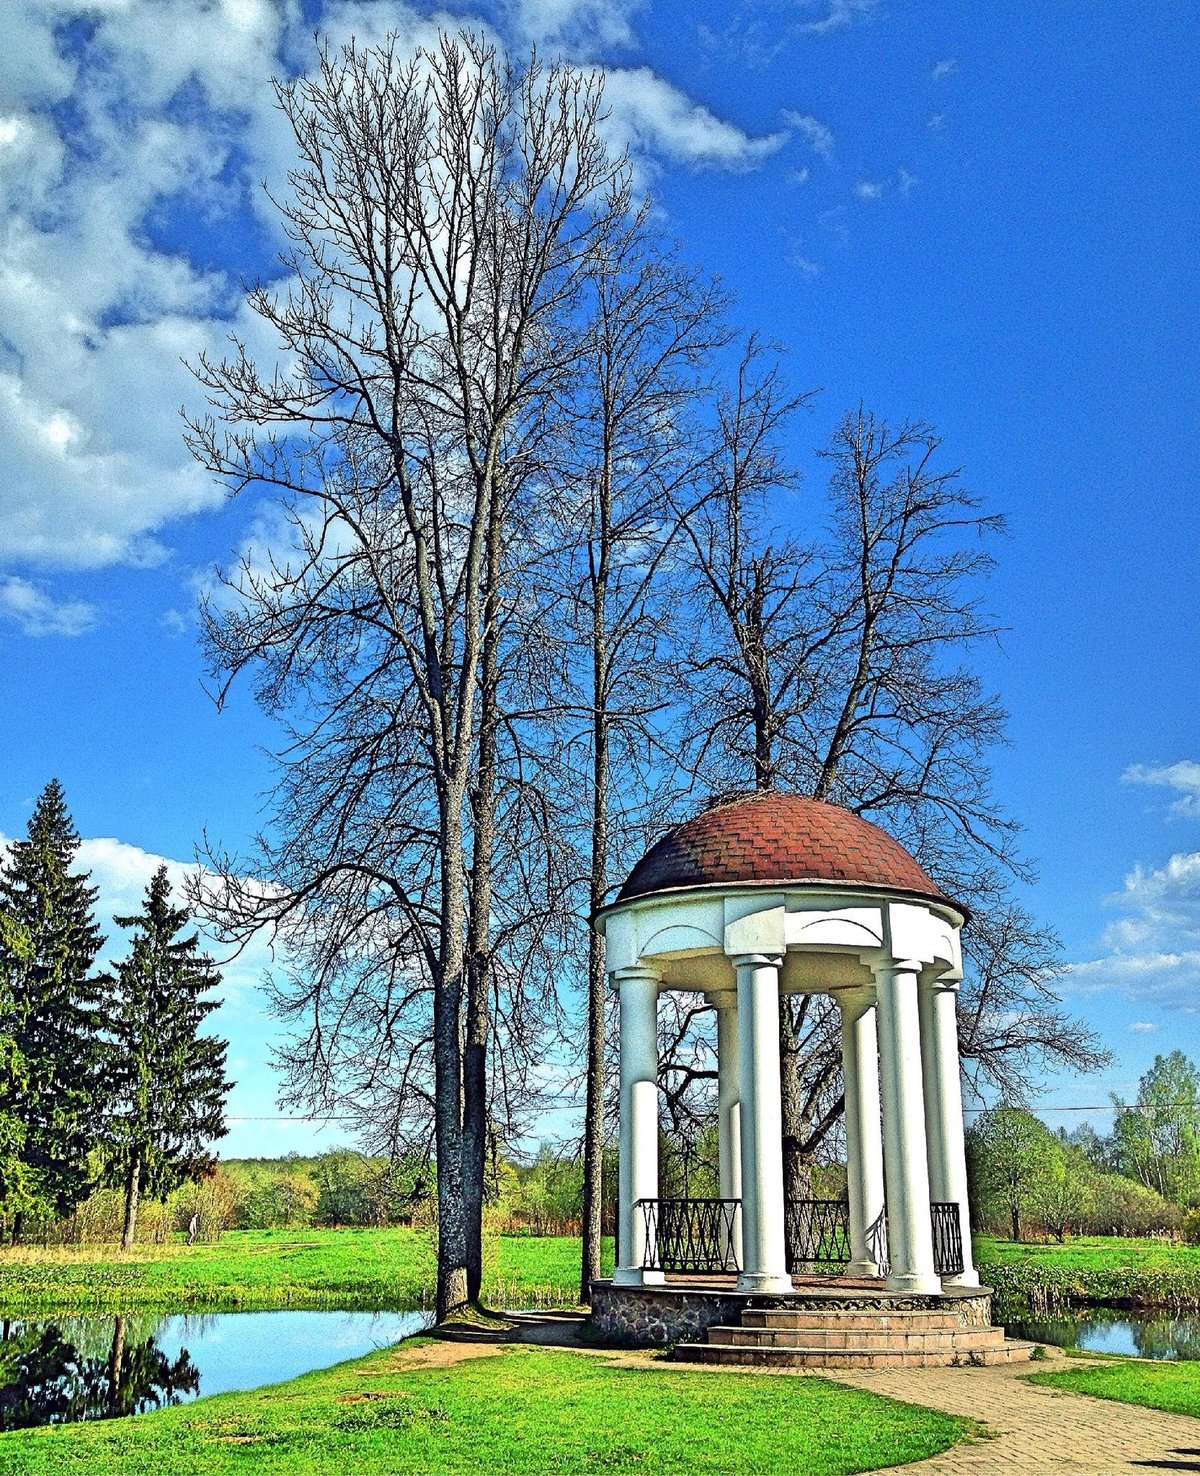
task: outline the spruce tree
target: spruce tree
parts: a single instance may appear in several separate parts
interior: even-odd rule
[[[58,780],[51,780],[35,804],[25,839],[14,842],[0,872],[0,909],[7,921],[0,933],[0,979],[8,1000],[10,1055],[21,1068],[0,1073],[0,1113],[18,1122],[26,1191],[59,1214],[68,1213],[90,1190],[89,1157],[99,1116],[99,1050],[96,982],[91,972],[103,939],[92,917],[97,894],[86,875],[72,872],[80,841]],[[23,1212],[19,1209],[13,1220],[14,1239],[19,1238]]]
[[[139,1200],[144,1193],[161,1200],[187,1179],[201,1179],[214,1162],[204,1145],[225,1133],[223,1110],[230,1084],[225,1077],[226,1041],[198,1034],[201,1024],[220,1002],[203,997],[221,982],[211,960],[200,951],[198,935],[180,936],[191,922],[187,910],[172,905],[166,867],[159,867],[147,889],[141,913],[113,920],[133,932],[130,953],[108,981],[107,1028],[111,1039],[108,1075],[111,1096],[107,1158],[109,1179],[125,1191],[124,1247],[133,1244]]]

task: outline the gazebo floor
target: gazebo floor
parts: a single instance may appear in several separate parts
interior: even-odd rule
[[[592,1283],[592,1332],[602,1339],[627,1345],[673,1347],[673,1358],[694,1362],[769,1367],[899,1367],[1004,1363],[1028,1359],[1032,1346],[1005,1339],[1004,1330],[991,1324],[991,1292],[985,1288],[948,1288],[939,1294],[913,1294],[889,1289],[883,1280],[826,1275],[794,1276],[790,1292],[773,1294],[737,1292],[735,1276],[700,1276],[670,1273],[663,1284],[652,1286],[618,1286],[607,1280]]]

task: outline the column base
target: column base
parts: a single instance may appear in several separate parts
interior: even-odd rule
[[[951,1288],[978,1289],[982,1285],[976,1270],[971,1270],[941,1278],[943,1289]]]
[[[936,1295],[942,1292],[942,1280],[934,1273],[892,1273],[887,1278],[887,1290],[922,1295]]]
[[[862,1260],[849,1262],[844,1273],[847,1277],[880,1279],[880,1274],[879,1264],[871,1260]]]
[[[620,1286],[657,1286],[665,1284],[665,1274],[660,1270],[651,1268],[633,1267],[620,1267],[613,1270],[613,1284]]]
[[[788,1293],[794,1289],[790,1274],[782,1274],[741,1272],[739,1276],[735,1288],[738,1292],[759,1293]]]

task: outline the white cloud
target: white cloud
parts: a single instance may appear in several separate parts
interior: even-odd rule
[[[825,14],[801,23],[799,30],[811,34],[824,34],[850,25],[858,16],[867,14],[875,8],[877,0],[799,0],[800,9],[805,12],[820,8]]]
[[[425,16],[401,0],[327,0],[318,19],[297,0],[112,0],[85,7],[77,0],[19,0],[7,9],[0,59],[0,433],[7,456],[0,492],[0,565],[76,569],[161,560],[172,523],[219,505],[224,494],[190,459],[182,444],[177,408],[199,398],[182,360],[221,350],[231,329],[249,336],[252,352],[270,353],[259,326],[240,305],[239,262],[227,273],[219,252],[202,260],[190,234],[162,230],[179,219],[271,233],[278,228],[257,184],[264,176],[281,185],[290,157],[290,135],[275,105],[269,78],[301,69],[312,59],[312,29],[368,44],[394,29],[408,46],[431,39],[438,24],[456,25],[452,15]],[[715,168],[750,168],[779,148],[784,136],[750,137],[644,67],[610,73],[611,128],[648,169],[656,157]],[[502,15],[519,50],[538,40],[545,54],[593,55],[598,47],[632,44],[632,0],[513,0]],[[86,14],[87,28],[65,24]]]
[[[97,620],[94,606],[79,600],[57,601],[40,586],[18,576],[0,576],[0,618],[15,623],[24,635],[36,637],[53,635],[78,636],[92,628]]]
[[[720,118],[648,68],[614,69],[606,73],[605,98],[613,110],[607,125],[610,138],[617,147],[628,148],[644,165],[647,155],[665,157],[697,167],[744,169],[755,168],[784,144],[788,135],[782,132],[756,137]]]
[[[932,68],[930,75],[935,80],[940,80],[956,72],[960,66],[956,57],[947,57],[936,62]]]
[[[1169,806],[1172,813],[1184,815],[1200,815],[1200,761],[1181,760],[1170,764],[1158,765],[1135,764],[1128,767],[1121,776],[1123,784],[1165,788],[1174,792],[1177,796]]]
[[[901,167],[897,174],[897,185],[901,196],[908,196],[919,182],[918,177]]]
[[[1144,1021],[1139,1020],[1130,1023],[1128,1027],[1128,1032],[1136,1034],[1147,1034],[1155,1032],[1158,1027],[1154,1022]]]
[[[1131,1000],[1149,1000],[1171,1008],[1193,1013],[1200,1005],[1200,853],[1178,853],[1157,869],[1137,866],[1127,876],[1122,890],[1107,900],[1122,913],[1105,930],[1102,941],[1106,951],[1102,957],[1074,964],[1065,982],[1074,992],[1118,991]]]
[[[509,11],[516,37],[528,42],[578,48],[583,51],[619,46],[634,46],[636,42],[631,22],[639,0],[511,0]]]
[[[783,120],[788,127],[806,141],[815,153],[827,157],[831,154],[835,141],[834,135],[828,127],[812,115],[800,113],[791,109],[783,111]]]
[[[868,179],[863,179],[858,182],[855,188],[855,193],[859,199],[866,201],[878,200],[883,195],[884,185],[880,182]]]

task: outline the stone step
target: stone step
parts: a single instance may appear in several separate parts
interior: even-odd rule
[[[964,1327],[957,1311],[913,1309],[890,1310],[796,1309],[760,1309],[748,1308],[741,1315],[741,1325],[747,1328],[804,1329],[817,1328],[925,1330],[956,1330]]]
[[[973,1352],[1004,1346],[1004,1330],[995,1327],[966,1329],[908,1330],[857,1327],[848,1329],[826,1327],[806,1328],[752,1328],[729,1326],[711,1326],[706,1333],[709,1344],[733,1347],[825,1348],[835,1352],[847,1349],[888,1352]]]
[[[888,1352],[858,1348],[836,1350],[814,1347],[738,1347],[707,1343],[677,1345],[672,1356],[679,1361],[721,1366],[755,1367],[762,1369],[798,1368],[837,1369],[891,1369],[940,1366],[988,1366],[1028,1361],[1032,1351],[1031,1344],[1005,1341],[1000,1346],[972,1351],[932,1352]]]

